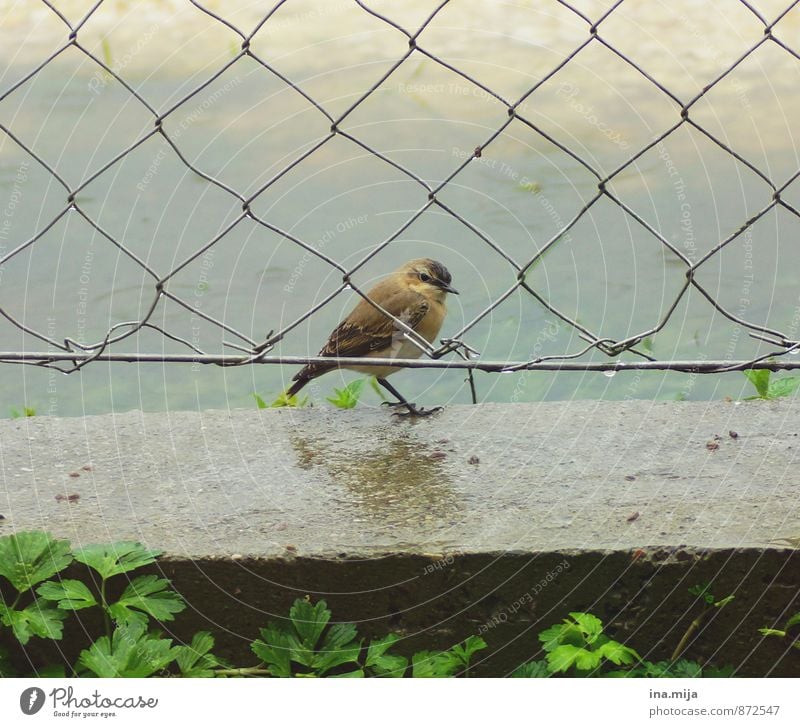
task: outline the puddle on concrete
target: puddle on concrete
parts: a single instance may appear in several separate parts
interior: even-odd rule
[[[354,451],[341,442],[295,435],[290,438],[300,468],[319,472],[321,476],[320,486],[341,486],[348,501],[366,517],[398,525],[423,524],[427,522],[438,525],[446,524],[461,514],[464,509],[443,462],[436,458],[434,449],[415,439],[403,435],[376,439],[373,450],[365,451]]]

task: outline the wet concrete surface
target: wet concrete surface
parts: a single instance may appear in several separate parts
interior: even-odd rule
[[[705,547],[765,547],[778,538],[800,535],[800,423],[797,402],[710,403],[588,402],[453,407],[425,420],[403,421],[383,410],[278,410],[151,414],[138,412],[82,418],[28,418],[0,422],[0,511],[4,530],[43,526],[78,543],[102,537],[136,538],[181,556],[280,555],[289,544],[302,555],[327,556],[343,553],[367,556],[400,550],[420,554],[517,550],[618,549],[660,544]],[[78,494],[76,503],[63,499]]]
[[[78,544],[133,538],[166,552],[159,566],[193,605],[179,629],[224,628],[220,648],[236,656],[268,618],[284,612],[297,595],[326,596],[337,617],[358,622],[364,634],[398,631],[409,650],[448,645],[479,632],[492,646],[479,672],[501,675],[537,650],[536,632],[576,610],[591,610],[607,620],[610,630],[653,658],[666,658],[696,611],[688,587],[710,580],[717,596],[738,595],[698,638],[694,657],[719,658],[752,674],[800,674],[800,662],[779,641],[761,643],[756,631],[799,609],[800,573],[792,541],[800,535],[800,422],[796,400],[734,403],[572,402],[449,408],[433,417],[409,422],[381,409],[223,411],[122,414],[81,418],[35,418],[0,421],[0,533],[43,528]],[[537,592],[536,585],[564,561],[570,564]]]

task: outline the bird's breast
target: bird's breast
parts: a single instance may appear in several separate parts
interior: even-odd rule
[[[436,339],[442,326],[446,313],[446,308],[444,304],[437,301],[430,302],[430,307],[427,313],[422,319],[415,330],[426,340],[431,343]]]

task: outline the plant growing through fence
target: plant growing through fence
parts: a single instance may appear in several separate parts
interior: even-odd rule
[[[757,395],[744,398],[745,400],[764,399],[775,399],[792,395],[800,385],[800,377],[795,377],[791,376],[774,379],[771,377],[772,372],[767,369],[761,369],[757,370],[746,370],[742,372],[756,389]]]

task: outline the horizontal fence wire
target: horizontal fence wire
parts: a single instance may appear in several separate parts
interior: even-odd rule
[[[721,373],[751,369],[777,371],[797,368],[795,361],[777,360],[773,357],[744,361],[666,361],[650,360],[581,362],[565,361],[560,356],[546,357],[541,360],[515,362],[511,361],[414,359],[388,358],[366,358],[340,356],[333,359],[342,366],[363,366],[367,367],[398,366],[410,368],[455,369],[500,373],[510,373],[526,370],[557,371],[600,371],[667,370],[691,373]],[[118,353],[63,353],[41,352],[17,353],[12,352],[4,354],[7,363],[50,364],[58,362],[69,362],[76,366],[88,360],[125,363],[186,363],[209,364],[220,366],[238,366],[254,363],[276,364],[297,366],[309,363],[329,364],[332,357],[308,356],[260,356],[254,361],[249,357],[230,355],[136,353],[132,354]]]
[[[479,238],[513,268],[513,279],[506,289],[451,337],[434,346],[421,339],[402,321],[395,318],[396,329],[424,351],[420,360],[327,358],[325,362],[379,366],[391,363],[416,368],[451,368],[503,373],[526,370],[603,371],[652,370],[715,373],[753,368],[777,370],[800,368],[800,357],[777,358],[800,350],[800,343],[785,333],[748,321],[723,306],[698,280],[695,273],[772,210],[781,209],[800,219],[800,213],[782,194],[800,175],[800,169],[785,181],[776,181],[692,118],[697,103],[761,46],[770,43],[799,60],[798,52],[772,32],[775,26],[800,0],[794,0],[771,21],[745,0],[738,1],[763,27],[763,34],[692,98],[680,98],[602,36],[604,26],[626,0],[620,0],[595,19],[563,0],[558,2],[585,25],[586,37],[518,98],[509,100],[451,62],[445,61],[425,47],[425,32],[451,0],[442,0],[417,28],[407,28],[360,0],[353,0],[355,5],[405,38],[408,48],[343,113],[335,114],[252,49],[251,42],[288,0],[275,3],[251,31],[242,30],[197,0],[187,0],[194,8],[238,35],[241,44],[232,59],[166,109],[157,109],[113,67],[81,44],[81,31],[106,0],[98,0],[80,21],[70,21],[50,0],[40,0],[64,26],[64,43],[11,87],[0,91],[0,102],[26,84],[63,53],[73,48],[92,60],[102,73],[114,78],[152,117],[152,128],[100,168],[92,171],[76,186],[69,185],[47,160],[33,151],[13,129],[0,123],[0,131],[41,166],[64,191],[64,205],[55,217],[43,223],[31,238],[17,241],[0,260],[0,268],[42,239],[68,212],[76,213],[152,280],[152,296],[141,318],[112,324],[101,341],[84,341],[37,330],[11,313],[0,297],[0,315],[23,333],[47,345],[48,351],[0,351],[0,363],[51,367],[70,374],[95,361],[182,363],[187,362],[224,366],[256,364],[302,364],[320,362],[319,356],[274,356],[275,345],[341,293],[351,290],[380,309],[355,282],[353,276],[395,241],[420,217],[433,212],[447,215]],[[611,202],[680,261],[685,282],[657,324],[619,341],[601,336],[550,303],[528,280],[530,271],[603,198]],[[253,192],[247,195],[215,178],[188,160],[179,142],[165,127],[163,122],[244,58],[249,58],[292,90],[325,119],[330,131]],[[392,235],[374,245],[356,264],[344,265],[315,246],[257,214],[251,205],[268,189],[338,136],[417,183],[427,199]],[[83,208],[78,196],[91,183],[153,137],[165,140],[188,169],[237,201],[242,211],[218,234],[170,271],[155,271],[126,244],[126,238],[107,231]],[[486,152],[509,127],[520,124],[549,141],[593,176],[597,188],[590,200],[528,259],[516,260],[503,246],[439,198],[440,192]],[[691,127],[755,174],[773,191],[770,202],[694,261],[609,189],[609,184],[648,152],[683,127]],[[470,83],[506,108],[506,118],[438,183],[430,183],[403,164],[372,147],[341,125],[409,59],[425,57]],[[341,279],[336,289],[296,318],[257,341],[195,306],[168,287],[171,280],[183,268],[202,257],[245,219],[264,227],[330,267]],[[525,116],[523,103],[592,43],[604,46],[661,92],[674,105],[674,122],[607,175],[602,173],[594,165]],[[586,345],[580,351],[522,361],[486,361],[469,344],[467,334],[514,293],[525,292],[543,308],[573,329]],[[695,290],[723,316],[773,348],[770,352],[750,360],[660,360],[641,343],[664,328],[689,290]],[[232,340],[223,342],[233,353],[213,354],[157,324],[156,310],[168,299],[217,327]],[[123,342],[144,330],[155,331],[187,348],[184,354],[118,350]],[[609,360],[578,360],[595,351],[603,352]],[[626,352],[637,357],[623,362],[617,357]]]

